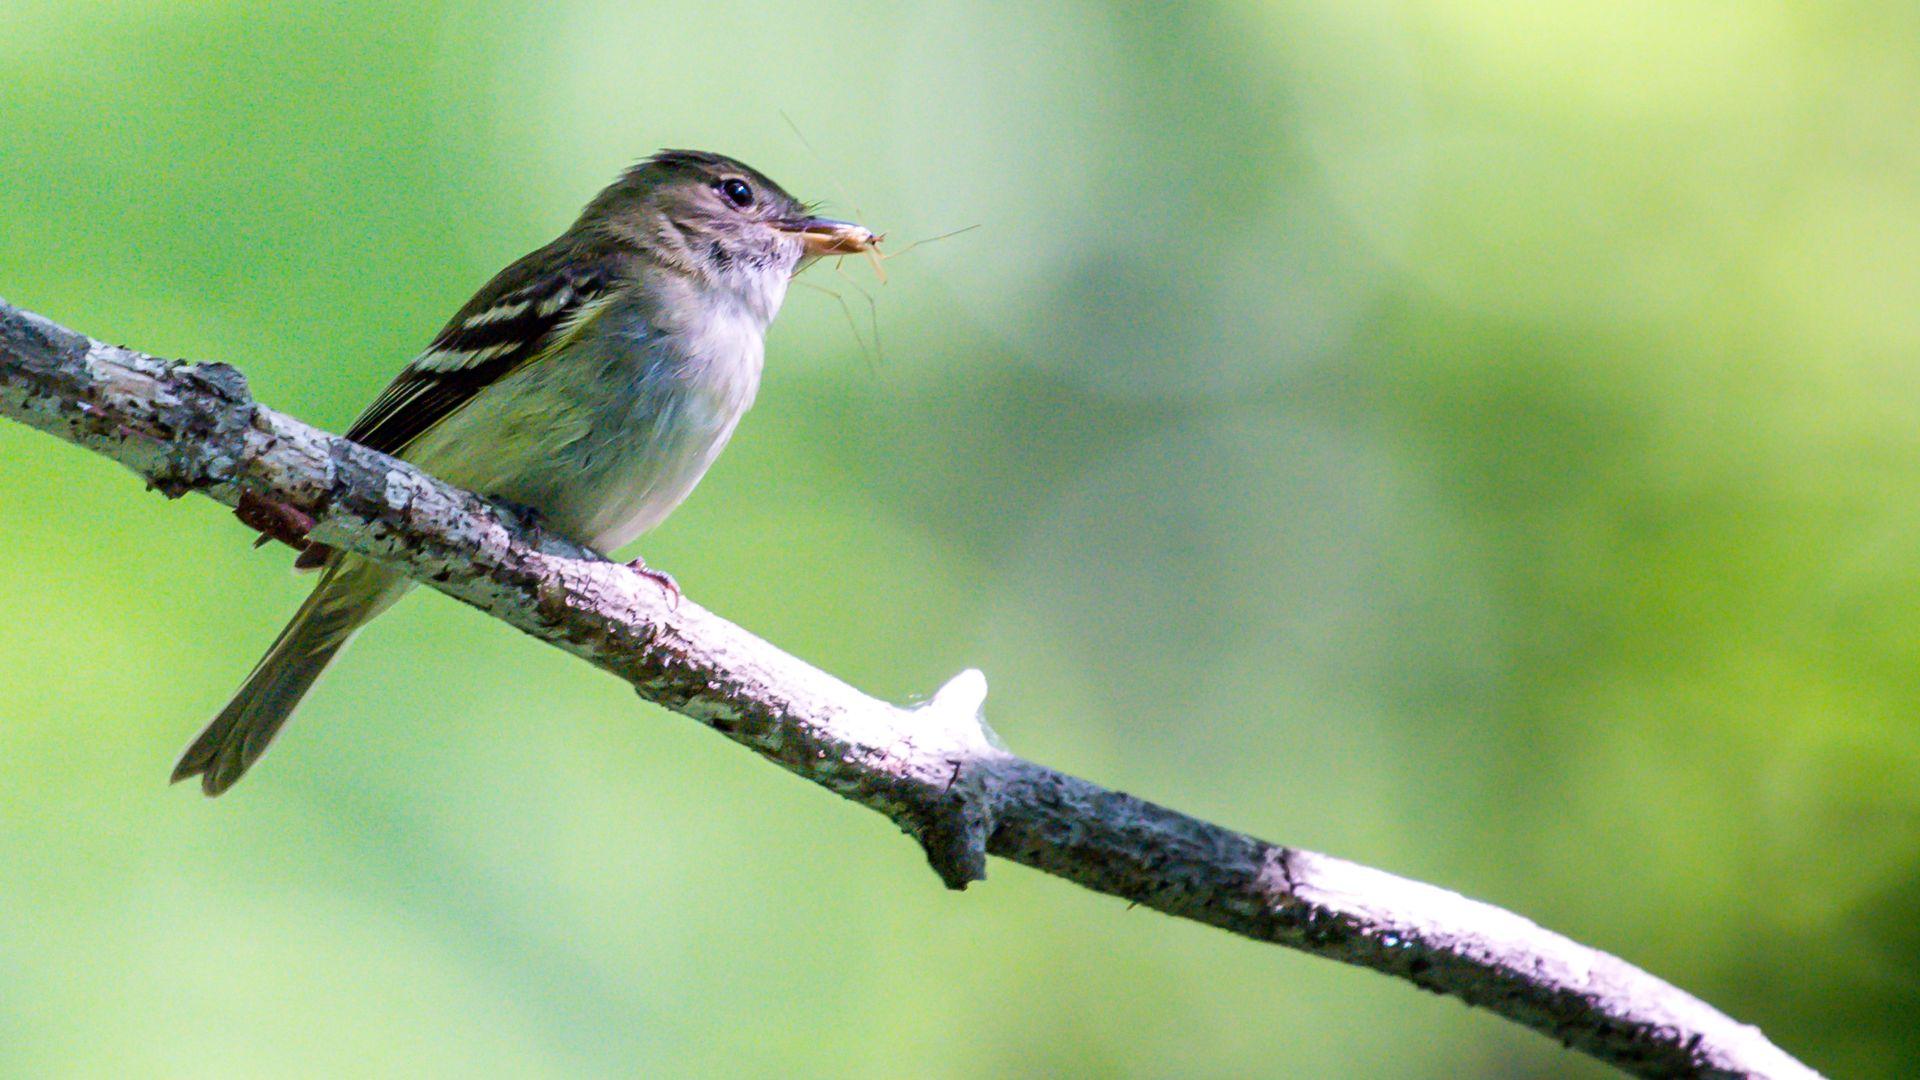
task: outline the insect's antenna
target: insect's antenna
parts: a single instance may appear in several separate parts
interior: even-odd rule
[[[934,236],[913,241],[901,250],[885,253],[882,258],[891,259],[898,258],[920,246],[933,243],[955,237],[982,227],[980,222]]]
[[[856,341],[870,374],[877,374],[873,351],[869,350],[849,305],[841,294],[821,285],[796,279],[793,283],[827,295],[840,307],[849,327],[849,331]]]
[[[777,112],[817,165],[826,173],[838,196],[846,202],[858,219],[865,220],[864,211],[840,182],[836,173],[812,145],[797,124],[785,110],[781,109]]]

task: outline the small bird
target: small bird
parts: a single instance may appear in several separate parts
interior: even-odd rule
[[[452,484],[530,511],[545,527],[599,552],[619,548],[658,523],[688,495],[723,447],[755,397],[763,362],[764,334],[783,301],[791,276],[813,257],[871,251],[881,238],[859,225],[819,217],[761,174],[733,159],[705,152],[666,149],[630,168],[593,199],[563,235],[505,268],[475,294],[354,423],[346,437],[407,461]],[[208,796],[223,793],[256,761],[328,663],[358,630],[408,591],[410,580],[376,562],[315,544],[303,551],[295,565],[322,571],[317,586],[229,703],[182,756],[172,780],[198,775]],[[671,578],[634,564],[678,596]]]

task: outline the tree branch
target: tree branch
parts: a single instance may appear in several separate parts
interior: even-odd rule
[[[867,696],[687,601],[671,608],[657,584],[399,462],[255,403],[240,372],[226,365],[175,363],[99,342],[0,301],[0,413],[112,458],[172,498],[194,490],[233,507],[244,494],[294,508],[314,519],[313,540],[371,557],[628,681],[642,697],[693,718],[811,781],[887,816],[920,843],[940,879],[954,889],[983,877],[988,852],[1163,912],[1394,976],[1495,1012],[1631,1073],[1646,1076],[1813,1077],[1757,1031],[1634,967],[1495,907],[1341,860],[1261,841],[1021,759],[1004,749],[981,717],[987,683],[978,671],[963,672],[920,708],[901,709]]]

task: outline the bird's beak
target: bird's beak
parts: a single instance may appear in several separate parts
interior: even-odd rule
[[[777,227],[782,231],[800,238],[808,256],[821,256],[855,254],[873,250],[883,237],[864,227],[853,223],[816,217],[781,222]]]

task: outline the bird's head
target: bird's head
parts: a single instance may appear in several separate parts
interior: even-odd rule
[[[630,168],[586,207],[583,222],[638,244],[656,258],[719,283],[778,274],[784,282],[807,258],[864,252],[872,249],[880,238],[861,225],[814,216],[806,206],[756,170],[728,157],[702,151],[664,150]]]

